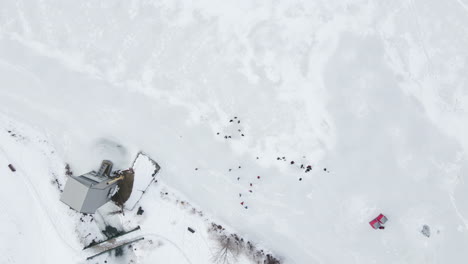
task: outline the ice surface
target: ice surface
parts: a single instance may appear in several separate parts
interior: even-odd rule
[[[0,2],[0,112],[46,136],[58,159],[69,162],[76,171],[86,172],[108,156],[116,157],[116,167],[126,168],[140,149],[157,158],[162,168],[161,181],[179,191],[190,201],[239,232],[284,257],[286,263],[465,263],[468,254],[468,191],[466,186],[468,138],[467,36],[468,12],[464,1],[406,0],[384,1],[295,0],[291,1],[119,1],[89,1],[33,0],[19,1],[8,0]],[[7,226],[19,225],[5,237],[16,238],[15,229],[33,234],[17,209],[34,204],[33,189],[19,190],[28,203],[14,200],[16,208],[2,201],[2,210],[14,218]],[[28,169],[39,194],[48,193],[50,177],[35,173],[33,167],[19,166]],[[385,230],[373,230],[367,223],[381,211],[390,219]],[[21,261],[19,240],[10,244],[1,236],[2,245],[8,245],[9,259]],[[51,240],[61,240],[56,233],[46,232],[28,237],[34,242],[48,235]],[[431,227],[431,238],[423,237],[419,231],[424,223]],[[73,231],[74,223],[64,220],[60,233]],[[306,174],[297,167],[302,163],[313,165],[313,170]],[[37,256],[48,250],[46,242],[30,254]],[[38,200],[48,206],[57,202],[48,195]],[[57,224],[41,217],[47,231]],[[19,187],[21,178],[9,178],[11,186]],[[19,160],[33,154],[26,150],[14,157]],[[8,191],[2,199],[11,201],[15,193]],[[63,209],[57,209],[58,219],[66,219]],[[102,139],[109,139],[113,147],[103,147]],[[65,236],[68,243],[74,244],[75,236]],[[40,172],[45,161],[34,165]],[[8,130],[10,122],[4,122],[1,129]],[[228,122],[237,116],[241,123]],[[153,212],[151,202],[144,210]],[[37,207],[31,215],[42,213]],[[288,161],[276,160],[284,155]]]

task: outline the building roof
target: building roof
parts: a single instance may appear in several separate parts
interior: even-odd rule
[[[81,212],[92,213],[106,202],[110,200],[109,196],[107,200],[108,195],[113,189],[117,184],[112,178],[106,178],[100,182],[96,182],[83,175],[81,176],[70,176],[65,186],[64,192],[63,192],[61,197],[61,201],[65,203],[74,209]]]
[[[94,171],[89,172],[80,176],[70,176],[66,184],[60,200],[65,203],[77,211],[85,213],[93,213],[101,206],[110,200],[110,196],[117,183],[113,178],[109,177],[110,171],[112,168],[112,163],[104,160],[98,173]]]

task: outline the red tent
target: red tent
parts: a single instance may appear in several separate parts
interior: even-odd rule
[[[377,229],[384,225],[388,220],[387,217],[382,214],[379,214],[378,216],[368,223],[373,227],[371,228]]]

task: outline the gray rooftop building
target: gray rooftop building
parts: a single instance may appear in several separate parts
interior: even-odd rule
[[[114,178],[110,177],[113,165],[111,161],[104,160],[101,165],[101,167],[98,172],[92,171],[80,176],[70,176],[67,181],[60,200],[74,209],[82,213],[88,213],[93,214],[100,207],[109,201],[114,193],[118,182],[121,178]]]

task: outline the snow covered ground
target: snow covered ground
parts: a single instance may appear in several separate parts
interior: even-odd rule
[[[74,220],[66,206],[59,201],[60,194],[56,180],[63,182],[64,168],[54,149],[48,144],[47,139],[33,133],[25,134],[24,127],[2,116],[1,118],[2,128],[0,132],[1,145],[0,158],[2,165],[0,169],[2,177],[3,187],[0,193],[1,202],[0,207],[1,240],[0,263],[53,263],[59,259],[77,263],[76,249],[80,247],[75,232]],[[13,172],[8,168],[7,164],[12,164],[17,171]]]
[[[155,175],[160,169],[155,161],[152,160],[148,157],[143,154],[139,153],[136,158],[132,167],[135,174],[134,179],[132,186],[132,191],[129,198],[127,200],[124,205],[125,209],[130,211],[134,209],[151,184],[155,179]]]
[[[6,165],[12,164],[17,171],[13,172],[6,166],[2,166],[1,171],[5,188],[0,194],[0,215],[2,244],[0,254],[0,263],[153,263],[162,261],[166,263],[211,263],[219,247],[211,228],[213,218],[184,200],[183,196],[160,182],[155,182],[147,189],[144,197],[137,205],[144,210],[139,216],[138,210],[126,211],[124,215],[112,213],[121,209],[111,202],[100,208],[95,215],[83,215],[74,211],[58,200],[65,181],[65,164],[60,158],[54,148],[50,147],[49,139],[29,128],[2,116],[0,122],[6,126],[0,133],[2,145],[0,153],[0,163]],[[104,250],[100,247],[81,250],[93,241],[101,241],[107,238],[100,232],[105,229],[109,225],[120,231],[128,231],[140,225],[140,230],[124,237],[123,242],[142,237],[145,239],[132,245],[132,249],[125,247],[121,256],[116,256],[114,252],[95,257],[89,261],[85,259]],[[235,259],[240,263],[252,263],[248,255],[242,253]],[[143,157],[137,161],[135,170],[144,169],[142,162]],[[188,227],[194,229],[194,233],[188,232]],[[149,169],[149,177],[154,172]],[[115,245],[119,245],[116,241],[111,241]],[[141,176],[141,172],[136,173]]]
[[[161,181],[201,209],[241,235],[270,249],[288,263],[465,263],[468,256],[468,187],[464,182],[467,172],[468,127],[467,46],[468,3],[461,0],[332,1],[328,0],[300,1],[115,1],[5,0],[0,3],[0,106],[3,149],[1,171],[9,188],[1,192],[2,235],[0,240],[5,261],[23,263],[31,259],[21,252],[29,240],[31,253],[43,263],[81,262],[79,237],[74,231],[80,220],[58,201],[58,194],[51,183],[54,177],[64,180],[62,165],[67,161],[77,173],[91,170],[105,157],[122,168],[128,167],[138,150],[147,153],[161,165]],[[11,125],[26,124],[33,135],[44,135],[52,155],[33,150],[41,143],[29,145],[8,134]],[[372,230],[367,222],[382,211],[390,219],[385,230]],[[158,195],[143,199],[147,216],[157,218]],[[147,250],[154,258],[178,255],[168,247],[167,251]],[[419,233],[425,223],[431,227],[432,235],[429,239]],[[8,171],[6,166],[10,159],[19,167],[16,174]],[[314,166],[308,174],[298,167],[302,164]],[[199,259],[192,263],[207,263]]]

